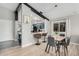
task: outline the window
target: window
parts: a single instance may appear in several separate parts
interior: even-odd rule
[[[54,32],[65,32],[66,30],[66,22],[60,22],[58,23],[54,23],[54,30],[53,28]]]
[[[58,32],[59,30],[59,28],[58,23],[54,23],[54,32]]]
[[[65,32],[66,22],[61,22],[60,25],[60,32]]]

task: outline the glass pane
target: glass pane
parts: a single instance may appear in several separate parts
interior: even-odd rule
[[[59,28],[58,23],[54,23],[54,29],[52,29],[56,32],[60,31],[59,30]]]
[[[60,25],[60,32],[65,32],[66,26],[66,22],[61,22]]]

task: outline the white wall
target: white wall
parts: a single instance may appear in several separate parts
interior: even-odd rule
[[[47,32],[47,36],[51,34],[50,31],[51,33],[50,28],[50,21],[46,20],[45,21],[45,32]]]
[[[12,11],[6,8],[0,6],[0,19],[10,20],[14,20],[14,15]]]
[[[25,46],[27,46],[31,44],[35,44],[33,43],[35,42],[33,36],[31,32],[31,25],[32,27],[31,20],[32,20],[31,18],[28,24],[24,23],[24,20],[23,22],[24,18],[23,18],[22,21],[22,47]],[[23,4],[22,7],[22,15],[23,17],[26,16],[29,17],[29,16],[33,15],[33,14],[28,7]]]
[[[75,14],[77,15],[74,15],[70,17],[69,16],[70,21],[71,33],[72,37],[71,42],[76,43],[78,43],[79,45],[79,14]]]
[[[75,15],[68,18],[72,21],[70,21],[71,25],[70,23],[71,27],[71,34],[74,35],[79,35],[79,14]]]
[[[4,8],[0,6],[0,42],[9,40],[13,40],[14,36],[14,13],[6,8]]]
[[[38,20],[45,20],[43,19],[31,11],[30,8],[29,8],[26,6],[24,4],[22,5],[22,15],[23,15],[23,18],[22,18],[22,45],[24,47],[24,46],[27,46],[32,44],[35,44],[36,40],[34,39],[34,37],[33,37],[33,33],[31,33],[31,30],[32,30],[32,21],[34,21],[35,18],[37,18]],[[23,22],[24,19],[24,16],[30,17],[30,19],[29,19],[29,23],[27,24]],[[45,27],[45,29],[47,29],[48,32],[48,27]],[[45,23],[48,24],[48,23],[46,23],[46,22],[48,22],[47,20]],[[48,25],[47,26],[48,26]]]
[[[12,22],[13,21],[9,20],[0,19],[0,42],[9,40],[13,40],[13,36],[12,31],[13,33],[12,28]]]

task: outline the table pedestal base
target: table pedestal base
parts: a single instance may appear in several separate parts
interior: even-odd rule
[[[40,45],[40,43],[36,43],[35,45]]]

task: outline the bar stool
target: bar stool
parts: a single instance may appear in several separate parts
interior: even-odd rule
[[[43,33],[42,36],[44,37],[44,41],[42,42],[46,42],[45,39],[47,35],[47,33]]]
[[[41,38],[41,34],[37,34],[39,33],[35,34],[34,33],[34,37],[37,41],[36,45],[40,45],[39,40]]]

